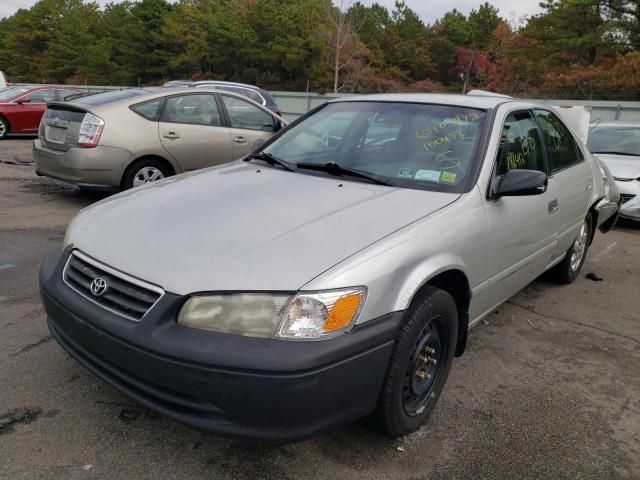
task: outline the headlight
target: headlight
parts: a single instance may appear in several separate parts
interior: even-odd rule
[[[341,290],[334,290],[310,293],[300,293],[293,297],[281,314],[282,319],[276,337],[291,339],[318,339],[330,337],[348,330],[352,327],[363,307],[366,297],[366,289],[361,287]]]
[[[253,293],[212,295],[191,297],[183,306],[178,316],[178,323],[184,326],[218,332],[265,338],[295,339],[299,340],[328,338],[349,330],[353,325],[363,307],[366,295],[366,289],[361,287],[347,289],[305,293],[299,293],[295,295]]]
[[[290,296],[288,295],[254,294],[232,294],[208,296],[195,296],[190,298],[181,309],[178,318],[178,323],[185,326],[217,332],[249,336],[271,338],[278,325],[280,312]]]

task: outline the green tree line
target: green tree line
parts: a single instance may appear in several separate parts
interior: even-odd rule
[[[43,0],[0,21],[0,68],[15,82],[121,85],[156,85],[170,79],[220,79],[253,83],[272,90],[363,92],[402,91],[462,91],[477,87],[514,95],[637,100],[640,96],[640,6],[638,1],[615,0],[545,0],[540,14],[516,22],[501,18],[497,9],[487,2],[465,15],[454,8],[432,24],[427,24],[401,0],[391,10],[378,3],[314,0],[182,0],[172,4],[164,0],[122,1],[101,7],[96,3],[79,0]]]

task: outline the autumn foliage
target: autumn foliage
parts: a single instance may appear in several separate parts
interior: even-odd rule
[[[55,82],[128,85],[157,84],[170,79],[222,79],[252,83],[274,90],[303,90],[351,92],[460,92],[472,89],[485,89],[516,96],[599,99],[638,99],[640,95],[640,7],[637,1],[613,0],[545,0],[541,14],[518,20],[502,18],[492,4],[485,2],[466,15],[454,9],[428,25],[401,0],[390,10],[378,3],[368,4],[341,0],[181,0],[171,4],[166,0],[125,1],[106,5],[78,0],[40,0],[32,7],[0,21],[0,68],[15,82]]]

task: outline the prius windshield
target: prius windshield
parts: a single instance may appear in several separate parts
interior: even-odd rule
[[[289,163],[302,173],[308,173],[308,168],[330,165],[336,167],[327,171],[342,176],[346,180],[367,181],[344,172],[345,169],[356,170],[391,185],[412,188],[458,192],[462,191],[467,176],[472,175],[476,160],[476,152],[486,115],[486,111],[455,106],[429,104],[356,101],[329,104],[287,131],[262,151],[266,154]],[[312,172],[318,174],[319,167]]]

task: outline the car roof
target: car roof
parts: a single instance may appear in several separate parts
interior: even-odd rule
[[[505,97],[501,97],[485,95],[439,94],[429,93],[398,93],[396,94],[382,94],[362,95],[338,98],[330,101],[330,103],[366,101],[371,102],[389,102],[412,103],[438,104],[465,107],[469,108],[490,109],[494,108],[501,104],[511,102],[524,103],[518,100],[512,99]]]
[[[626,121],[609,121],[605,122],[598,122],[590,124],[590,128],[593,129],[603,127],[611,128],[620,127],[635,127],[640,128],[640,122]]]
[[[216,84],[220,85],[233,86],[249,88],[259,90],[264,90],[259,87],[254,85],[235,82],[224,81],[212,80],[206,80],[202,81],[198,81],[193,84],[197,87],[201,85]]]
[[[69,85],[39,85],[35,86],[21,85],[13,85],[10,87],[19,88],[23,88],[28,89],[28,92],[41,90],[46,89],[58,89],[76,91],[80,91],[81,86]]]
[[[99,101],[99,94],[82,97],[65,102],[50,102],[51,105],[73,105],[90,110],[97,107],[120,104],[131,105],[147,101],[166,96],[211,93],[218,93],[226,95],[230,95],[253,103],[263,109],[267,107],[238,93],[225,91],[211,87],[202,87],[198,89],[186,89],[183,87],[146,87],[142,88],[136,88],[110,91],[101,93],[119,92],[136,91],[134,95],[109,100],[103,103]]]

